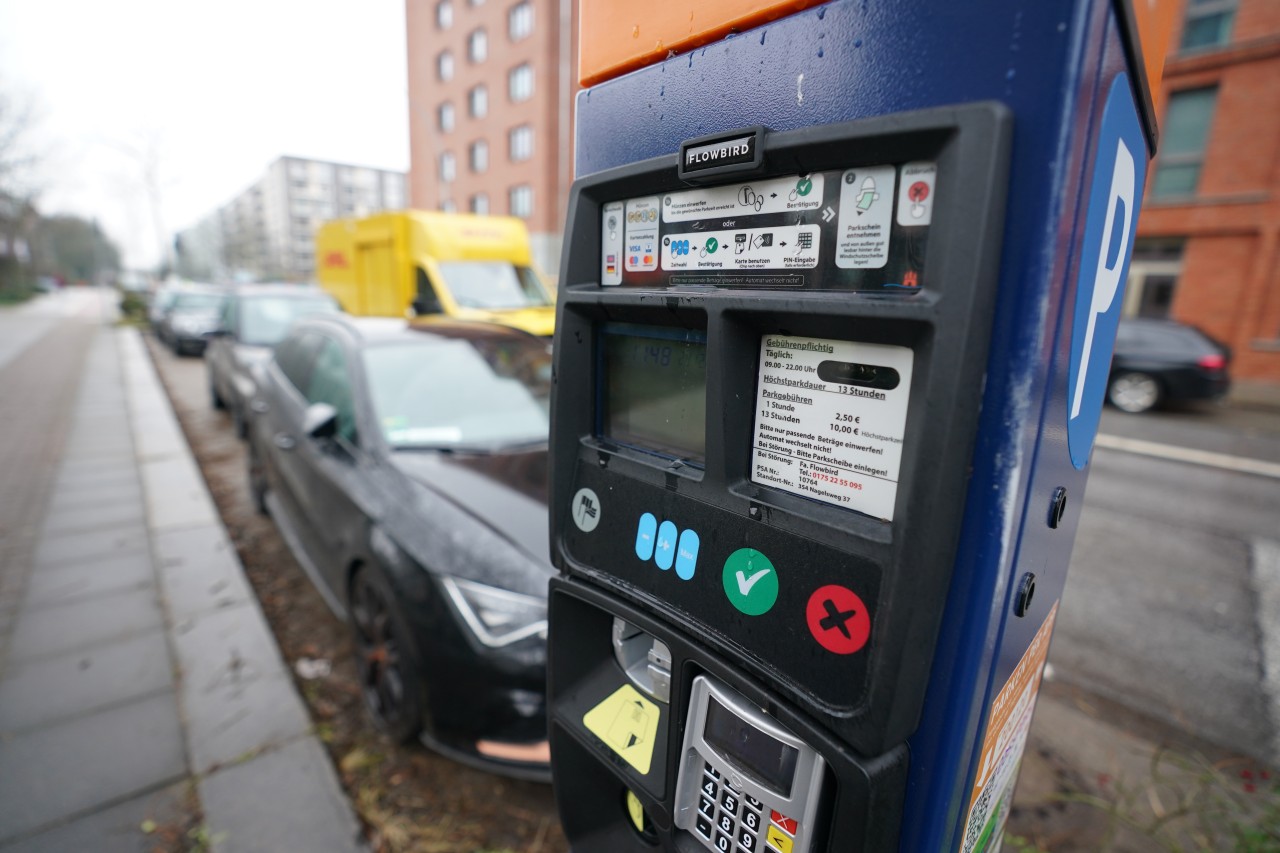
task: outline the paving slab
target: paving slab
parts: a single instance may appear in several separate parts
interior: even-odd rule
[[[314,738],[304,738],[235,766],[227,767],[202,779],[199,788],[215,853],[273,853],[287,850],[340,852],[365,850],[359,828],[346,801],[338,794],[337,780],[326,754]]]
[[[54,490],[50,497],[47,514],[52,515],[84,508],[104,505],[129,503],[143,506],[143,494],[140,482],[93,488],[74,486]]]
[[[93,530],[44,538],[37,546],[34,561],[37,572],[43,566],[58,565],[88,560],[100,560],[138,553],[145,553],[148,549],[147,531],[143,525],[135,523],[105,530]]]
[[[241,568],[234,549],[221,525],[182,529],[160,534],[155,537],[154,544],[163,593],[171,619],[176,623],[182,623],[199,614],[247,603],[253,600],[254,596]]]
[[[55,490],[68,487],[74,489],[135,484],[139,481],[136,467],[126,467],[118,465],[100,466],[95,469],[87,469],[80,465],[68,470],[60,470],[55,482]]]
[[[255,601],[193,618],[175,624],[174,645],[182,675],[178,691],[186,714],[189,748],[193,769],[197,774],[238,759],[249,753],[308,732],[310,722]]]
[[[84,816],[65,824],[9,845],[0,845],[2,853],[50,853],[54,851],[92,851],[96,853],[153,853],[165,846],[140,828],[146,820],[160,826],[180,822],[183,817],[187,783],[180,783],[153,792],[140,795],[117,805]]]
[[[117,642],[100,645],[80,651],[9,667],[0,683],[0,732],[11,732],[36,727],[89,711],[123,703],[136,698],[172,688],[173,682],[172,664],[163,630],[157,630]]]
[[[150,556],[144,552],[114,558],[43,567],[29,576],[24,607],[33,609],[79,602],[91,597],[152,587],[156,581]]]
[[[8,654],[8,665],[40,658],[51,657],[113,640],[151,631],[162,626],[163,621],[154,590],[149,588],[105,596],[60,606],[20,611],[11,639]]]
[[[173,695],[168,693],[0,741],[0,838],[0,842],[29,833],[55,821],[177,781],[186,775],[178,711]]]
[[[123,501],[111,503],[87,503],[83,505],[71,507],[62,506],[46,514],[46,519],[41,531],[44,538],[59,537],[73,533],[138,524],[145,520],[145,513],[141,501]]]

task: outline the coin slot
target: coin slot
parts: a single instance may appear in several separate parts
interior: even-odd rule
[[[886,390],[896,389],[900,382],[900,375],[896,369],[890,367],[871,364],[825,360],[820,363],[817,369],[818,377],[824,381],[854,386]]]

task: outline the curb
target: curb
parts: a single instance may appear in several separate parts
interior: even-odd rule
[[[309,717],[229,539],[204,480],[137,329],[124,327],[116,333],[128,414],[145,504],[146,520],[177,677],[177,690],[189,763],[196,779],[212,850],[228,852],[289,850],[364,851],[363,834],[324,748],[312,732]]]

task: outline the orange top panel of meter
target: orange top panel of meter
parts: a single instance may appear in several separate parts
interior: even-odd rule
[[[582,86],[591,86],[666,58],[672,53],[681,53],[720,39],[732,32],[743,31],[818,5],[826,0],[692,0],[661,2],[650,0],[580,0],[579,79]]]

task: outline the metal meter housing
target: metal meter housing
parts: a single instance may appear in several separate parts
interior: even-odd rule
[[[676,273],[664,264],[683,244],[648,262],[617,256],[609,270],[607,210],[627,215],[626,200],[688,191],[678,172],[679,152],[588,176],[572,187],[558,307],[552,423],[551,520],[553,560],[564,576],[608,593],[703,643],[706,653],[792,701],[859,754],[878,755],[909,737],[919,719],[957,544],[983,388],[1002,234],[1012,115],[1000,104],[983,102],[774,133],[748,127],[756,146],[744,160],[697,179],[709,189],[790,176],[806,187],[806,176],[925,162],[936,165],[927,242],[921,245],[914,282],[876,282],[823,256],[817,265],[778,278],[721,272]],[[911,368],[899,379],[869,376],[868,383],[901,381],[907,401],[895,487],[883,512],[858,511],[778,487],[753,473],[763,343],[770,335],[791,341],[835,341],[908,354]],[[607,380],[628,375],[626,363],[606,358],[617,337],[676,341],[667,349],[705,373],[704,415],[669,427],[669,416],[615,418],[609,406],[644,409],[630,399],[612,404]],[[867,640],[853,652],[825,647],[810,624],[828,617],[807,612],[828,587],[852,592]],[[765,613],[747,613],[728,594],[727,580],[757,555],[776,573],[777,596]],[[790,234],[829,234],[835,209],[831,204],[777,217]],[[653,536],[676,546],[678,565],[645,556]],[[726,215],[725,234],[749,233],[750,222]],[[552,659],[553,741],[557,677]],[[673,673],[672,693],[690,688]],[[743,590],[759,572],[742,570]]]

